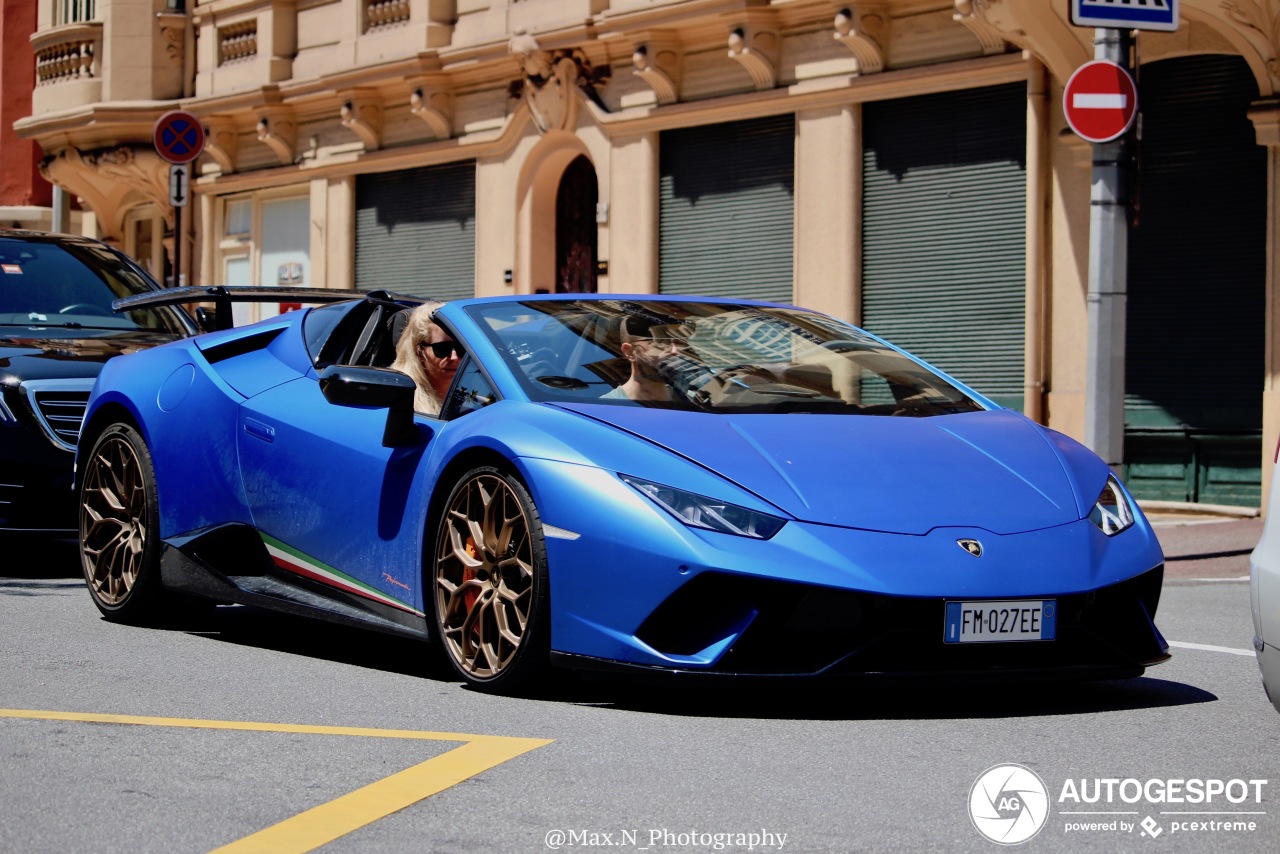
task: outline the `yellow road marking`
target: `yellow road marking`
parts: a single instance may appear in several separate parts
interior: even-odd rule
[[[0,718],[27,719],[186,728],[464,742],[461,746],[315,807],[215,850],[219,854],[247,854],[251,852],[304,852],[312,850],[522,754],[551,743],[551,739],[540,739],[423,731],[246,722],[30,710],[0,709]]]

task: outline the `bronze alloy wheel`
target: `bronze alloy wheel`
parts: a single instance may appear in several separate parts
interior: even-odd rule
[[[156,571],[156,548],[152,541],[159,521],[154,498],[155,484],[150,458],[140,436],[128,425],[114,425],[102,434],[85,460],[80,495],[80,539],[82,566],[89,589],[96,604],[109,617],[124,619],[142,616],[147,606]]]
[[[435,558],[435,610],[441,641],[453,666],[469,683],[497,690],[524,682],[546,662],[546,559],[540,519],[523,484],[494,468],[484,467],[468,472],[452,490],[440,525]]]

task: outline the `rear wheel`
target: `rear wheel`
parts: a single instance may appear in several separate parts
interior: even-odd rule
[[[510,692],[526,684],[547,667],[549,651],[549,605],[546,551],[539,514],[528,491],[518,479],[496,468],[485,466],[469,471],[459,479],[449,495],[438,529],[433,571],[434,609],[439,640],[452,667],[472,686],[482,690]]]
[[[143,439],[132,426],[115,423],[98,437],[89,455],[84,458],[80,490],[80,545],[82,568],[94,603],[108,619],[123,622],[145,622],[157,616],[160,599],[159,562],[159,518],[153,462]]]

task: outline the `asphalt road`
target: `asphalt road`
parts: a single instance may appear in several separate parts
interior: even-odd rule
[[[76,575],[75,553],[67,546],[24,561],[15,547],[0,547],[0,852],[197,852],[311,848],[340,852],[735,851],[998,851],[971,816],[971,792],[992,766],[1022,764],[1043,781],[1047,811],[1040,832],[1019,848],[1026,851],[1269,852],[1280,850],[1280,719],[1264,698],[1251,652],[1246,557],[1260,522],[1159,520],[1170,572],[1157,622],[1174,647],[1174,658],[1135,680],[1046,688],[1018,685],[981,689],[923,685],[814,691],[785,688],[710,691],[565,680],[528,699],[489,697],[452,682],[423,645],[226,606],[199,621],[152,630],[101,621]],[[1211,802],[1192,803],[1190,792],[1215,791]]]

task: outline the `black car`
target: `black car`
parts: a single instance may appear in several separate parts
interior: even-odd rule
[[[72,488],[74,451],[89,393],[103,364],[110,358],[195,334],[199,330],[186,314],[169,306],[151,307],[116,313],[111,306],[114,300],[161,289],[159,285],[127,256],[103,243],[85,237],[22,231],[0,231],[0,531],[43,531],[72,534],[76,531],[76,503]]]

